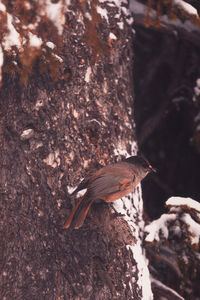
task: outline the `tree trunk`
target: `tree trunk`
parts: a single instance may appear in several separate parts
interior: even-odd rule
[[[151,299],[151,294],[147,268],[140,243],[140,233],[142,221],[142,201],[139,186],[133,195],[117,201],[116,209],[125,214],[125,217],[116,216],[108,205],[98,204],[93,205],[83,226],[79,230],[63,229],[65,221],[75,204],[76,199],[70,197],[70,192],[91,169],[113,162],[123,157],[136,153],[136,143],[132,109],[133,105],[132,74],[132,31],[127,9],[116,5],[101,4],[101,10],[107,9],[108,14],[104,17],[97,8],[98,2],[93,0],[90,10],[91,17],[87,18],[86,4],[72,4],[66,16],[66,26],[63,36],[63,47],[59,50],[63,59],[63,66],[60,71],[60,78],[56,83],[46,74],[40,74],[37,67],[25,87],[17,77],[4,73],[3,86],[0,93],[1,108],[0,139],[0,209],[1,213],[0,226],[1,299],[58,299]],[[146,286],[142,285],[146,279]]]

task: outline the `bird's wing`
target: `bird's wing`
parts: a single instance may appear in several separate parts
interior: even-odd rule
[[[85,177],[87,178],[83,179],[76,189],[71,193],[71,197],[72,196],[82,190],[87,188],[88,183],[89,181],[89,177]]]
[[[114,171],[113,168],[111,173],[110,170],[107,170],[101,174],[97,175],[91,183],[89,184],[88,189],[89,192],[93,199],[94,198],[103,196],[107,194],[110,194],[125,190],[129,185],[135,181],[135,175],[128,170],[123,170],[116,168]]]
[[[76,189],[71,193],[71,196],[75,195],[77,193],[82,190],[87,188],[88,186],[88,184],[92,175],[94,174],[94,170],[90,170],[86,176],[80,183]]]

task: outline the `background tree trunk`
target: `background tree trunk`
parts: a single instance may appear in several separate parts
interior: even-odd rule
[[[132,110],[133,102],[132,77],[132,32],[127,7],[122,8],[116,5],[108,6],[104,3],[102,9],[107,9],[109,15],[103,17],[97,11],[97,1],[93,1],[90,11],[92,19],[86,17],[86,4],[72,4],[66,16],[66,26],[63,36],[63,47],[59,50],[64,61],[59,80],[55,84],[47,74],[41,75],[36,65],[34,73],[25,87],[20,81],[18,77],[4,74],[3,87],[0,93],[1,113],[0,122],[0,229],[1,299],[60,299],[151,299],[150,287],[147,267],[143,257],[140,242],[140,231],[142,219],[142,202],[140,188],[136,188],[135,195],[119,201],[116,209],[126,213],[126,218],[113,215],[113,210],[106,205],[98,204],[93,206],[82,228],[78,230],[64,230],[63,226],[76,201],[69,196],[72,187],[76,186],[89,170],[114,161],[118,158],[136,153],[136,145]],[[143,290],[142,283],[146,279],[146,286]]]

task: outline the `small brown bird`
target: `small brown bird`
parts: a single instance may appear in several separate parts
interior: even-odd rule
[[[151,165],[143,158],[139,156],[131,156],[123,161],[113,164],[104,167],[93,173],[81,182],[77,189],[72,193],[72,195],[80,191],[80,190],[87,189],[85,194],[82,196],[69,216],[63,228],[69,228],[69,227],[77,229],[82,226],[86,216],[92,203],[96,200],[103,200],[106,202],[112,202],[129,194],[146,175],[151,171],[155,172]]]

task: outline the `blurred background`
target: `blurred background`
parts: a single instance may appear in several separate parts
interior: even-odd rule
[[[150,219],[158,218],[165,211],[164,202],[171,196],[179,196],[190,197],[200,202],[200,22],[183,9],[171,6],[173,1],[139,1],[145,4],[148,9],[138,6],[137,1],[131,1],[134,14],[135,39],[134,43],[135,53],[134,61],[135,115],[137,127],[137,135],[141,152],[146,156],[154,167],[158,170],[157,174],[148,177],[142,182],[145,211]],[[199,14],[200,10],[200,1],[183,1],[191,4]],[[194,28],[189,30],[189,24]],[[154,12],[155,18],[151,18]]]

